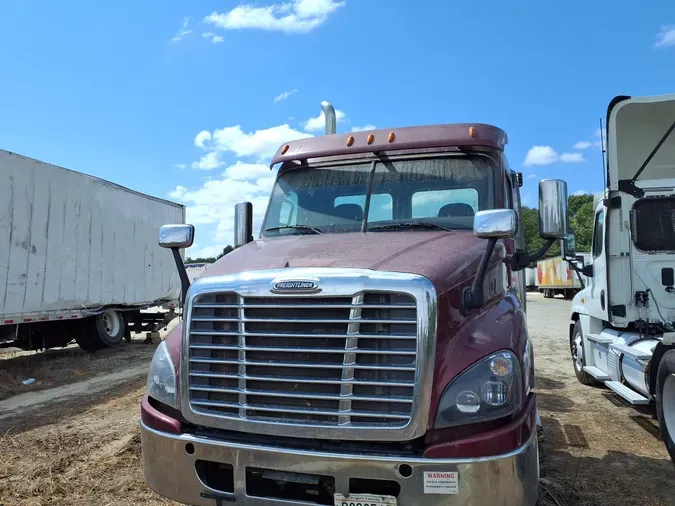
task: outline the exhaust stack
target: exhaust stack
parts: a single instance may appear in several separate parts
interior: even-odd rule
[[[325,120],[325,135],[331,135],[336,133],[336,115],[335,110],[332,104],[327,101],[323,101],[321,104],[322,111],[324,112]]]

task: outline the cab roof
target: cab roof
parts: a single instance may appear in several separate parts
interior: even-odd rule
[[[324,157],[390,151],[455,147],[459,148],[486,147],[503,151],[507,141],[507,134],[501,129],[491,125],[479,123],[461,123],[371,130],[348,133],[327,135],[296,140],[283,144],[276,153],[271,163],[272,166],[278,163]]]

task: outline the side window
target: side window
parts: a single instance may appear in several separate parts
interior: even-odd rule
[[[602,254],[603,248],[603,235],[604,215],[604,210],[597,213],[595,217],[592,248],[593,257],[596,258]]]
[[[512,190],[511,175],[509,171],[505,175],[505,189],[504,193],[505,197],[505,207],[509,209],[513,209]]]
[[[391,195],[385,193],[371,194],[368,222],[372,222],[392,220],[393,212],[393,203]],[[334,199],[334,207],[344,204],[355,204],[360,206],[363,211],[365,207],[365,195],[357,195],[353,196],[341,196]]]
[[[478,202],[478,192],[473,188],[466,188],[462,189],[454,189],[425,191],[417,192],[413,194],[411,203],[412,207],[412,218],[437,218],[441,209],[449,204],[464,204],[470,206],[473,210],[474,215],[479,209]]]
[[[297,194],[293,192],[291,192],[286,199],[282,202],[280,206],[279,217],[279,225],[284,226],[297,225],[297,205],[298,201]]]

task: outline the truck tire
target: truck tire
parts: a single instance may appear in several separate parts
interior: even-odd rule
[[[92,317],[82,320],[82,326],[76,338],[78,345],[86,351],[92,352],[104,348],[112,347],[121,344],[124,338],[126,327],[126,322],[123,313],[110,309],[106,309],[101,313]]]
[[[571,352],[575,374],[579,382],[585,385],[590,385],[595,383],[595,379],[582,369],[586,365],[584,356],[583,341],[583,333],[580,321],[576,320],[570,342]]]
[[[675,350],[670,350],[665,353],[662,358],[658,369],[656,385],[656,401],[657,415],[660,426],[661,437],[664,442],[672,460],[675,464],[675,354]]]

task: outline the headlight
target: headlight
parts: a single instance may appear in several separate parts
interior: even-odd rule
[[[153,357],[151,364],[147,382],[147,391],[149,396],[174,408],[178,409],[176,393],[176,375],[174,366],[172,361],[165,341],[162,341],[156,350]]]
[[[440,402],[435,423],[435,428],[443,428],[498,419],[509,415],[517,411],[522,403],[520,364],[514,354],[508,351],[500,351],[483,359],[463,372],[451,382],[445,390]]]

